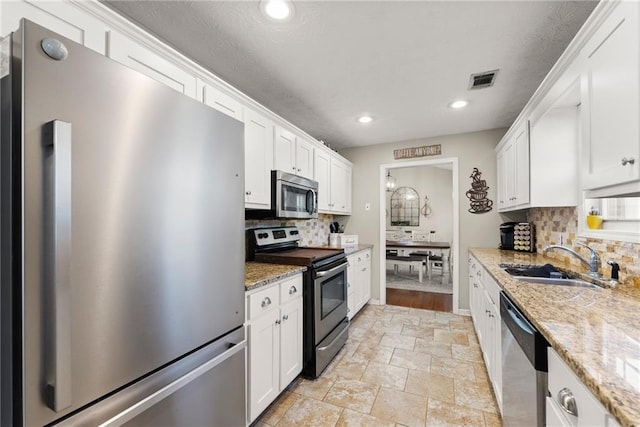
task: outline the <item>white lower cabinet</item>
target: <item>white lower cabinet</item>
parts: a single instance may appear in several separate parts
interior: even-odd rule
[[[469,286],[472,318],[488,373],[500,411],[502,411],[502,360],[501,321],[499,303],[500,288],[497,283],[472,255],[469,255]]]
[[[302,329],[303,325],[302,274],[292,277],[247,294],[246,301],[248,321],[248,350],[247,395],[248,407],[247,424],[253,422],[269,405],[298,375],[302,369]]]
[[[367,249],[351,255],[347,257],[349,265],[347,272],[348,290],[347,302],[348,300],[348,317],[350,321],[367,303],[371,297],[371,250]]]
[[[553,348],[548,347],[548,388],[549,394],[546,400],[546,425],[556,427],[606,426],[609,427],[619,425],[604,407],[592,394],[560,357]]]

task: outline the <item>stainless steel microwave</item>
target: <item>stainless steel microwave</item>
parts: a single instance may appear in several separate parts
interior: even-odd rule
[[[273,170],[271,173],[271,209],[246,209],[245,214],[246,219],[271,218],[286,218],[303,219],[318,218],[318,183],[310,179],[278,170]]]

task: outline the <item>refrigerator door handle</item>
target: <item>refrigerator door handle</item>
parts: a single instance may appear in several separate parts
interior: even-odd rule
[[[47,405],[55,411],[59,412],[71,406],[72,402],[71,377],[71,309],[70,278],[71,212],[71,183],[72,173],[71,169],[72,133],[71,123],[55,120],[45,124],[44,135],[44,147],[52,147],[53,151],[54,182],[53,187],[54,197],[52,209],[53,215],[52,243],[50,247],[53,252],[52,256],[49,260],[53,280],[51,305],[53,321],[51,343],[51,359],[47,365],[49,369],[47,377]]]
[[[113,427],[122,425],[156,404],[179,390],[194,380],[200,377],[247,347],[247,343],[246,338],[240,342],[236,344],[231,343],[229,348],[220,354],[194,369],[150,395],[99,425],[99,427]]]

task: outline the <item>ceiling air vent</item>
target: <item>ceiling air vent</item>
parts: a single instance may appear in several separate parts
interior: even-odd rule
[[[470,77],[469,88],[470,90],[475,89],[479,89],[493,86],[494,82],[495,82],[495,78],[499,70],[495,69],[497,70],[488,71],[480,73],[472,74]]]

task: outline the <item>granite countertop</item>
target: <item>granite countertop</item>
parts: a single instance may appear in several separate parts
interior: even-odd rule
[[[562,268],[569,269],[557,261],[540,254],[530,254],[473,247],[470,251],[541,332],[560,356],[594,395],[622,426],[640,426],[640,290],[632,285],[621,285],[617,288],[598,289],[532,284],[517,281],[502,269],[498,264],[543,264],[550,263]]]
[[[269,284],[305,271],[307,268],[303,266],[287,265],[265,263],[253,262],[245,262],[245,291],[253,290],[265,286]]]

